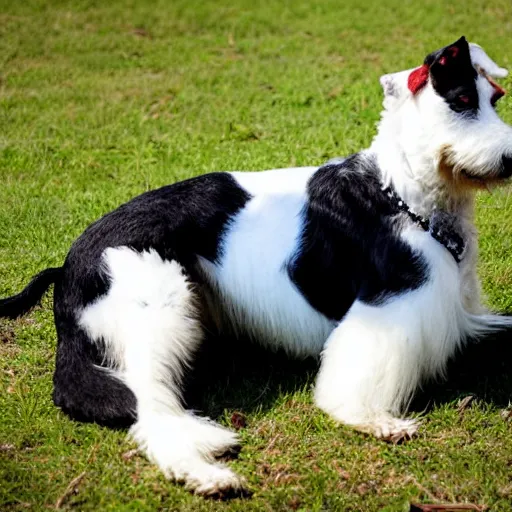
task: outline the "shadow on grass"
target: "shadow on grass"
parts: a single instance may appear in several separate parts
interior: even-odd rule
[[[431,409],[434,405],[453,401],[471,395],[483,402],[496,407],[503,408],[508,406],[512,400],[512,329],[473,342],[469,342],[466,346],[448,366],[447,380],[429,384],[415,399],[412,405],[412,410],[418,411]]]
[[[305,389],[311,393],[320,362],[313,358],[299,360],[288,357],[283,351],[274,352],[245,339],[211,337],[204,342],[185,381],[185,401],[188,408],[217,420],[226,411],[249,414],[259,411],[264,412],[273,408],[281,396]],[[410,408],[410,412],[427,412],[437,405],[450,402],[471,395],[483,402],[499,408],[507,407],[512,400],[512,329],[493,336],[469,343],[448,366],[448,380],[428,383],[415,397]],[[128,425],[116,423],[107,427],[125,429]]]
[[[186,398],[187,406],[213,418],[219,417],[226,408],[245,413],[270,410],[278,398],[284,394],[311,387],[318,369],[318,361],[312,358],[299,360],[288,357],[283,351],[273,352],[245,339],[226,338],[221,340],[212,337],[205,342],[196,360],[193,370],[188,377]]]
[[[226,409],[246,413],[270,410],[281,395],[304,389],[311,390],[319,365],[318,361],[312,358],[300,361],[287,357],[284,352],[273,352],[258,346],[244,339],[234,339],[220,340],[212,338],[206,342],[188,379],[186,400],[189,407],[213,418],[218,418]],[[512,398],[512,329],[468,344],[448,366],[447,380],[428,384],[415,398],[411,407],[412,411],[427,411],[437,405],[453,401],[471,394],[481,401],[500,408],[507,407]]]

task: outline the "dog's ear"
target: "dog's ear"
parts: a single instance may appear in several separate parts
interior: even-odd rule
[[[455,42],[439,50],[430,53],[424,60],[424,64],[428,65],[431,71],[438,70],[444,70],[442,71],[453,69],[453,67],[457,67],[471,64],[469,45],[464,36],[463,36]]]
[[[464,36],[455,42],[437,51],[431,53],[425,58],[424,65],[427,66],[430,74],[432,85],[438,94],[445,97],[453,91],[462,87],[474,87],[477,72],[473,66],[471,59],[469,45]]]
[[[399,91],[393,74],[387,74],[380,77],[380,83],[382,87],[385,96],[397,97]]]
[[[469,43],[469,47],[471,60],[474,66],[480,69],[487,75],[494,78],[501,78],[506,77],[508,73],[507,69],[499,67],[486,53],[478,44],[473,43]]]
[[[424,64],[411,72],[408,81],[408,88],[415,96],[428,82],[429,77],[432,77],[432,84],[437,91],[441,94],[453,87],[454,78],[462,72],[465,79],[474,79],[476,73],[472,65],[470,55],[469,46],[464,36],[455,42],[441,49],[431,53],[424,59]]]
[[[388,109],[395,105],[399,104],[407,92],[407,79],[411,71],[411,70],[403,71],[384,75],[380,77],[380,83],[384,92],[384,107]]]
[[[482,75],[487,79],[494,89],[494,93],[491,100],[493,106],[502,97],[506,94],[506,91],[498,84],[492,78],[502,78],[508,75],[508,71],[504,68],[499,67],[486,53],[480,46],[474,43],[469,43],[470,54],[473,65],[481,75]]]
[[[427,84],[429,76],[429,69],[428,65],[424,64],[410,72],[407,84],[408,88],[414,96],[416,94]]]

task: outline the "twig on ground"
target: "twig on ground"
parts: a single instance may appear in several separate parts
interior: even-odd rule
[[[280,434],[276,435],[272,438],[267,446],[264,451],[267,452],[269,452],[274,446],[279,436],[279,435]]]
[[[434,501],[437,501],[438,497],[437,499],[430,491],[417,481],[415,477],[411,475],[408,475],[403,483],[407,483],[411,482],[412,483],[420,490],[430,499]]]
[[[500,416],[506,421],[511,421],[512,419],[512,410],[509,406],[509,408],[504,409],[500,412]]]
[[[60,509],[67,498],[71,495],[76,492],[78,486],[87,473],[84,471],[70,482],[67,487],[63,494],[57,500],[55,505],[55,509]]]
[[[129,450],[128,451],[123,453],[121,456],[123,460],[127,461],[131,460],[134,456],[138,454],[139,450],[136,448]]]
[[[464,398],[458,401],[457,410],[459,414],[463,414],[468,407],[472,404],[475,399],[475,395],[469,395]]]
[[[488,508],[484,506],[480,506],[473,504],[417,504],[411,503],[409,512],[425,512],[460,511],[470,510],[473,511],[482,512]]]

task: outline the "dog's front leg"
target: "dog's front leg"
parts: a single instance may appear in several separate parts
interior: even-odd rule
[[[461,290],[462,300],[464,307],[469,313],[478,315],[488,313],[488,309],[482,304],[482,296],[481,287],[477,272],[478,248],[476,241],[476,232],[473,233],[468,230],[469,239],[467,245],[466,253],[460,264],[461,286]]]
[[[385,440],[394,441],[410,437],[417,431],[418,423],[415,419],[403,419],[398,416],[408,402],[419,384],[421,373],[421,341],[414,338],[421,334],[401,318],[396,317],[392,307],[371,306],[356,302],[328,339],[322,355],[322,362],[315,389],[315,401],[318,406],[337,420],[360,430],[374,435]]]

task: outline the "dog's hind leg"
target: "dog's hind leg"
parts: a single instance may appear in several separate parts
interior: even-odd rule
[[[413,436],[418,427],[416,420],[399,418],[400,413],[407,405],[420,382],[422,371],[423,348],[418,337],[422,334],[413,330],[391,308],[365,305],[357,301],[328,339],[322,355],[322,362],[315,389],[315,401],[318,406],[339,421],[386,440],[394,441]]]
[[[207,419],[199,418],[184,409],[181,403],[181,387],[184,368],[189,364],[202,338],[202,330],[198,316],[198,306],[194,294],[181,266],[177,262],[164,260],[154,251],[139,253],[127,248],[107,249],[104,259],[111,283],[107,294],[84,310],[80,322],[92,338],[103,340],[111,364],[136,397],[137,420],[129,433],[145,451],[148,457],[157,464],[168,477],[182,482],[197,493],[214,494],[240,489],[243,481],[228,468],[214,461],[216,456],[234,447],[237,443],[237,435]]]

